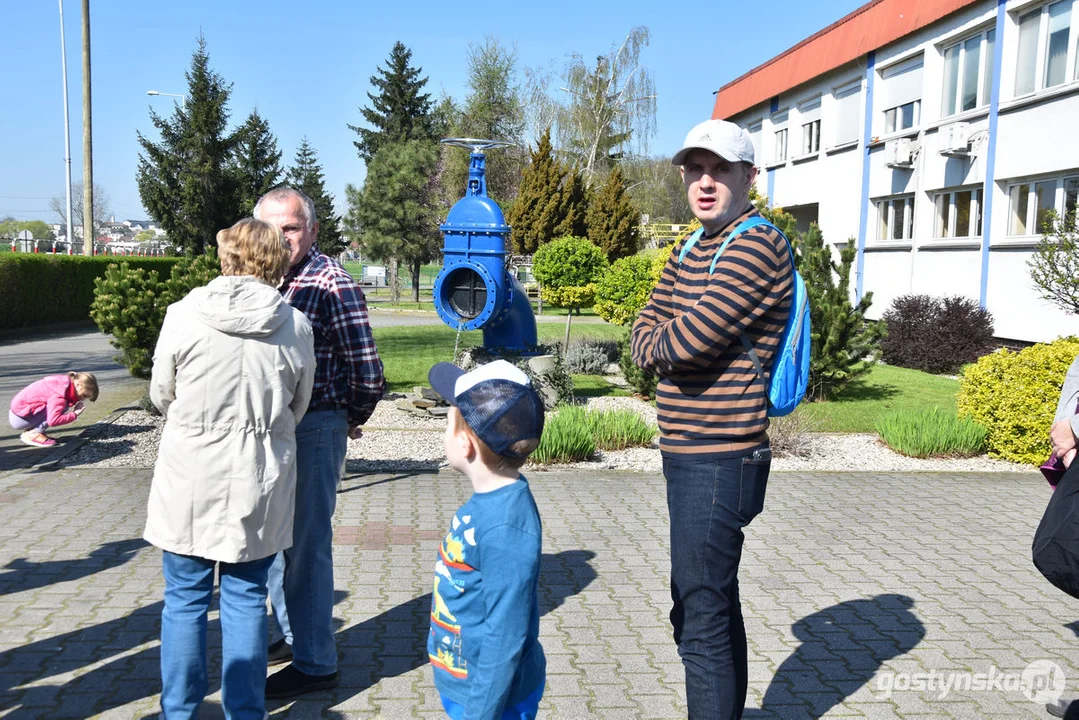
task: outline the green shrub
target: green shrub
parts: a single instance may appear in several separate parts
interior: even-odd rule
[[[603,348],[590,343],[575,342],[571,344],[566,354],[565,361],[568,371],[572,374],[581,374],[600,375],[604,374],[610,362],[607,353]]]
[[[619,343],[619,365],[624,378],[635,393],[650,400],[655,399],[655,393],[659,378],[647,370],[640,369],[633,361],[631,354],[631,335],[628,329]]]
[[[0,328],[21,328],[88,319],[91,305],[94,299],[95,280],[103,276],[108,266],[118,259],[114,256],[74,256],[9,252],[0,255]],[[132,267],[154,272],[167,270],[177,263],[177,258],[148,258],[132,257],[124,259]]]
[[[903,455],[920,458],[939,457],[969,457],[984,453],[988,432],[985,427],[968,418],[961,418],[936,408],[913,412],[897,412],[884,417],[877,425],[878,435],[891,449]]]
[[[538,464],[569,463],[588,459],[595,453],[596,447],[588,422],[585,411],[582,407],[568,405],[559,407],[558,411],[547,418],[540,444],[530,457],[531,461]]]
[[[637,413],[628,409],[619,410],[587,410],[584,418],[596,446],[599,450],[619,450],[631,447],[645,447],[650,446],[657,432],[657,428],[649,424]]]
[[[988,429],[987,449],[990,456],[1027,464],[1038,464],[1045,460],[1051,450],[1049,435],[1060,391],[1067,369],[1079,353],[1079,338],[1059,338],[1049,344],[1038,344],[1018,352],[1003,350],[989,354],[963,369],[957,401],[958,416],[970,418]]]
[[[594,298],[594,284],[609,265],[602,250],[583,237],[566,236],[541,245],[534,255],[533,266],[534,277],[540,282],[544,300],[558,306],[578,308],[591,306]]]
[[[127,261],[109,265],[103,277],[95,279],[95,294],[90,309],[90,316],[102,331],[113,336],[110,343],[121,351],[116,360],[129,369],[134,378],[149,378],[152,370],[152,357],[168,306],[184,297],[191,289],[204,285],[219,274],[217,256],[211,247],[205,255],[182,258],[172,266],[169,279],[162,281],[157,272],[131,266]]]
[[[613,324],[629,325],[634,321],[646,304],[654,287],[657,283],[670,252],[669,248],[661,250],[649,250],[616,260],[603,274],[595,284],[595,298],[594,309],[601,318]]]

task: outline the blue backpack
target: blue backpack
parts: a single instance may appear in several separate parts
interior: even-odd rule
[[[811,346],[811,328],[808,298],[804,281],[795,268],[793,250],[787,239],[788,251],[794,276],[794,295],[788,319],[781,336],[780,345],[774,357],[770,375],[765,374],[758,356],[746,336],[742,335],[740,339],[765,387],[769,404],[768,415],[772,417],[787,415],[793,411],[805,395],[809,381]],[[782,235],[774,225],[762,217],[756,216],[744,221],[733,229],[716,254],[711,264],[709,272],[713,272],[717,261],[727,246],[735,237],[748,230],[761,225],[773,228]],[[703,233],[703,228],[693,233],[683,246],[679,256],[679,264]]]

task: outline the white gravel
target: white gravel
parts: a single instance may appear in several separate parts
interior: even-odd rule
[[[975,458],[922,460],[899,455],[882,444],[874,434],[813,434],[808,441],[808,454],[803,457],[775,457],[772,471],[949,472],[1031,472],[1034,468],[980,456]],[[419,417],[397,409],[394,404],[401,395],[381,401],[366,426],[363,439],[348,442],[348,471],[385,472],[435,468],[445,464],[442,442],[445,419]],[[63,460],[60,464],[96,467],[153,467],[163,420],[142,411],[129,411],[110,424],[101,424],[97,436]],[[600,453],[591,461],[565,466],[548,466],[549,470],[613,470],[658,473],[662,470],[657,441],[653,446]],[[656,411],[652,405],[632,397],[603,397],[588,399],[588,407],[605,409],[628,408],[638,411],[646,421],[656,424]]]

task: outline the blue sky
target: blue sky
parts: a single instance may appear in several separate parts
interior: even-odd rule
[[[355,135],[346,124],[361,124],[360,107],[368,104],[369,79],[398,39],[411,49],[435,99],[445,93],[461,101],[467,94],[467,47],[489,35],[517,48],[519,68],[554,66],[560,69],[574,51],[587,58],[609,51],[634,25],[648,26],[652,36],[641,62],[653,72],[658,96],[657,134],[652,141],[653,154],[673,154],[690,126],[710,115],[715,89],[860,6],[859,0],[773,0],[767,3],[574,0],[483,5],[468,18],[463,3],[415,1],[407,4],[324,0],[301,2],[218,0],[91,0],[94,181],[107,192],[116,218],[145,218],[135,181],[138,153],[136,130],[157,139],[147,112],[170,113],[172,98],[146,96],[147,89],[179,94],[187,90],[184,75],[200,32],[207,40],[211,67],[234,85],[229,107],[237,124],[256,106],[269,123],[289,164],[302,137],[306,135],[320,156],[328,188],[342,206],[345,183],[362,183],[365,170],[352,145]],[[0,116],[0,215],[57,222],[48,199],[64,194],[64,145],[59,10],[57,0],[0,0],[0,26],[6,29],[0,67],[0,95],[7,100]],[[65,0],[73,181],[82,178],[81,1]]]

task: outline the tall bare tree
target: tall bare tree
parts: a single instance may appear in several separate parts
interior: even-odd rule
[[[100,226],[111,213],[109,196],[99,184],[93,183],[93,209],[92,216],[96,225]],[[73,225],[80,228],[83,224],[83,211],[84,195],[82,183],[73,183],[71,193]],[[55,196],[50,201],[50,209],[60,217],[62,225],[68,226],[68,219],[66,215],[66,196]],[[72,232],[67,234],[73,236]]]

